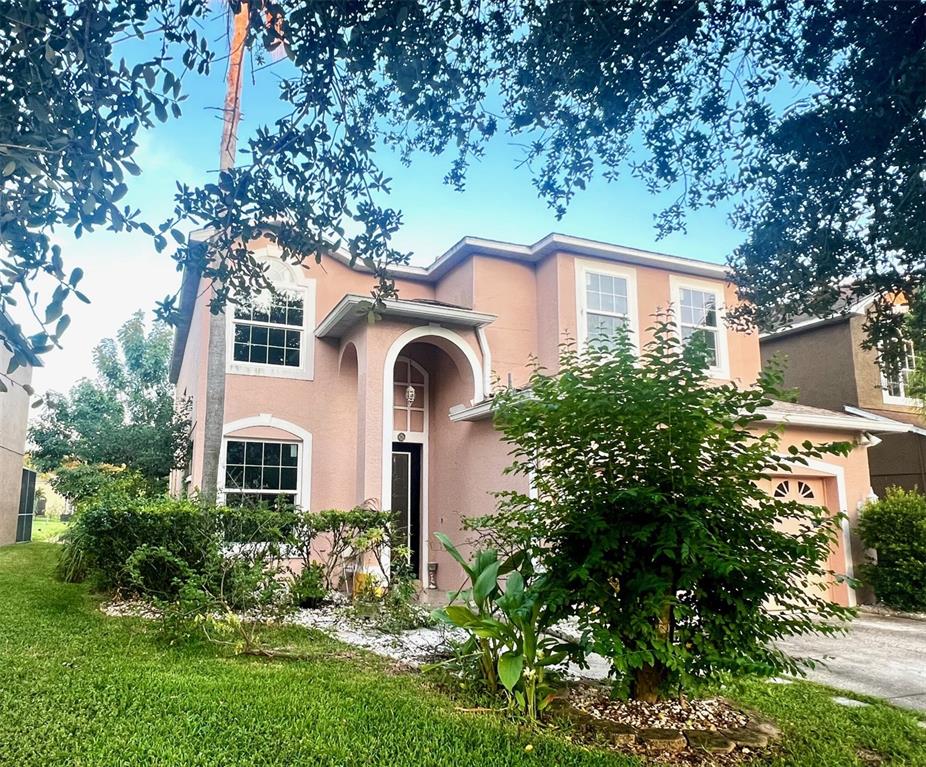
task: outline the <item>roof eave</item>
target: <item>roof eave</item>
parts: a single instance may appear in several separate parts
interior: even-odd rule
[[[386,299],[383,303],[383,316],[426,322],[441,322],[472,327],[483,327],[496,320],[496,315],[474,311],[467,309],[398,300]],[[341,338],[347,329],[344,322],[350,322],[349,328],[358,321],[364,312],[373,309],[373,301],[368,297],[352,294],[346,294],[316,327],[315,334],[317,338]]]

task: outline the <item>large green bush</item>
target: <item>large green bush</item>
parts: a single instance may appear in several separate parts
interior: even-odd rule
[[[793,634],[836,631],[851,612],[830,602],[818,584],[840,576],[826,570],[826,561],[841,520],[824,509],[773,497],[761,488],[764,479],[824,453],[845,454],[848,444],[804,445],[781,457],[780,430],[768,427],[761,414],[780,394],[780,376],[768,372],[750,388],[710,381],[705,350],[696,344],[682,348],[672,318],[662,318],[648,334],[653,338],[638,351],[625,335],[581,351],[570,345],[564,349],[557,376],[537,368],[531,377],[529,393],[507,390],[496,396],[495,419],[515,461],[508,471],[530,480],[532,493],[502,492],[498,513],[470,523],[495,539],[503,550],[526,550],[546,575],[537,602],[545,604],[551,621],[574,618],[594,650],[610,660],[614,674],[632,696],[649,701],[714,674],[795,672],[799,663],[777,648],[776,641]],[[782,519],[797,520],[793,533],[781,528]]]
[[[895,487],[887,490],[884,498],[866,505],[861,514],[858,531],[866,546],[877,551],[877,561],[865,565],[861,570],[862,577],[873,587],[880,601],[893,608],[912,611],[926,611],[926,494]]]
[[[233,509],[206,507],[193,501],[168,498],[131,498],[115,495],[79,512],[65,537],[60,571],[65,580],[78,581],[89,577],[100,589],[132,591],[162,598],[173,595],[177,587],[171,574],[178,576],[207,572],[229,544],[254,541],[285,543],[294,523],[293,512],[265,509]]]

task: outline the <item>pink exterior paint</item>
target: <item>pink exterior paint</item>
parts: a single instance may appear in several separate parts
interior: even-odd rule
[[[231,373],[226,378],[226,436],[297,442],[309,435],[311,450],[306,449],[301,502],[310,509],[345,508],[370,500],[386,508],[392,499],[383,496],[391,481],[394,400],[400,399],[392,384],[393,361],[399,355],[416,361],[430,377],[427,408],[429,427],[423,448],[426,466],[422,495],[427,531],[421,542],[423,561],[437,563],[440,594],[460,586],[462,572],[432,535],[439,530],[460,541],[463,519],[493,511],[495,490],[527,489],[524,481],[501,474],[509,462],[508,451],[488,420],[452,422],[450,408],[476,405],[487,377],[502,385],[524,386],[529,377],[531,356],[550,370],[555,370],[560,342],[575,337],[582,321],[577,300],[577,270],[583,263],[630,270],[636,283],[636,323],[645,344],[652,314],[673,304],[672,280],[698,269],[695,279],[723,290],[728,307],[736,304],[735,292],[718,267],[676,260],[669,262],[618,253],[604,257],[552,248],[535,257],[472,246],[448,266],[395,274],[400,301],[442,312],[440,320],[414,319],[389,313],[373,324],[362,317],[338,335],[315,339],[314,332],[346,294],[370,295],[372,276],[333,257],[288,271],[292,284],[314,296],[314,309],[304,335],[304,351],[311,354],[311,376],[285,377]],[[207,290],[196,303],[177,378],[178,396],[192,397],[194,427],[190,490],[202,483],[203,430],[202,417],[209,318]],[[758,337],[726,330],[730,379],[753,383],[760,370]],[[861,446],[848,458],[835,461],[843,470],[850,514],[868,491],[867,462]],[[495,316],[479,330],[454,307]],[[808,438],[803,432],[788,431],[787,441]],[[172,482],[174,493],[183,490],[179,474]],[[408,440],[422,439],[420,434],[408,433]]]

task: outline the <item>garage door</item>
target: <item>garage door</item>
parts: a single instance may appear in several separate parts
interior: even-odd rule
[[[832,505],[827,502],[826,482],[822,477],[790,475],[772,478],[770,490],[774,497],[789,501],[794,501],[807,505],[823,506],[832,509]],[[815,584],[808,584],[808,589],[816,595],[825,594],[831,601],[839,601],[837,597],[839,586],[828,579],[821,578]],[[799,519],[782,520],[780,528],[789,532],[798,532],[801,523]],[[840,572],[844,569],[837,564],[838,558],[835,552],[831,552],[825,564],[828,569]]]

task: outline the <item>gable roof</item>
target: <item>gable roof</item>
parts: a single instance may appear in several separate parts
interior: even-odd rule
[[[823,316],[816,316],[807,314],[797,315],[788,322],[771,331],[760,333],[760,341],[771,340],[846,321],[853,316],[864,316],[877,296],[873,293],[863,296],[859,296],[852,292],[851,285],[842,289],[840,295],[832,305],[830,311]]]

